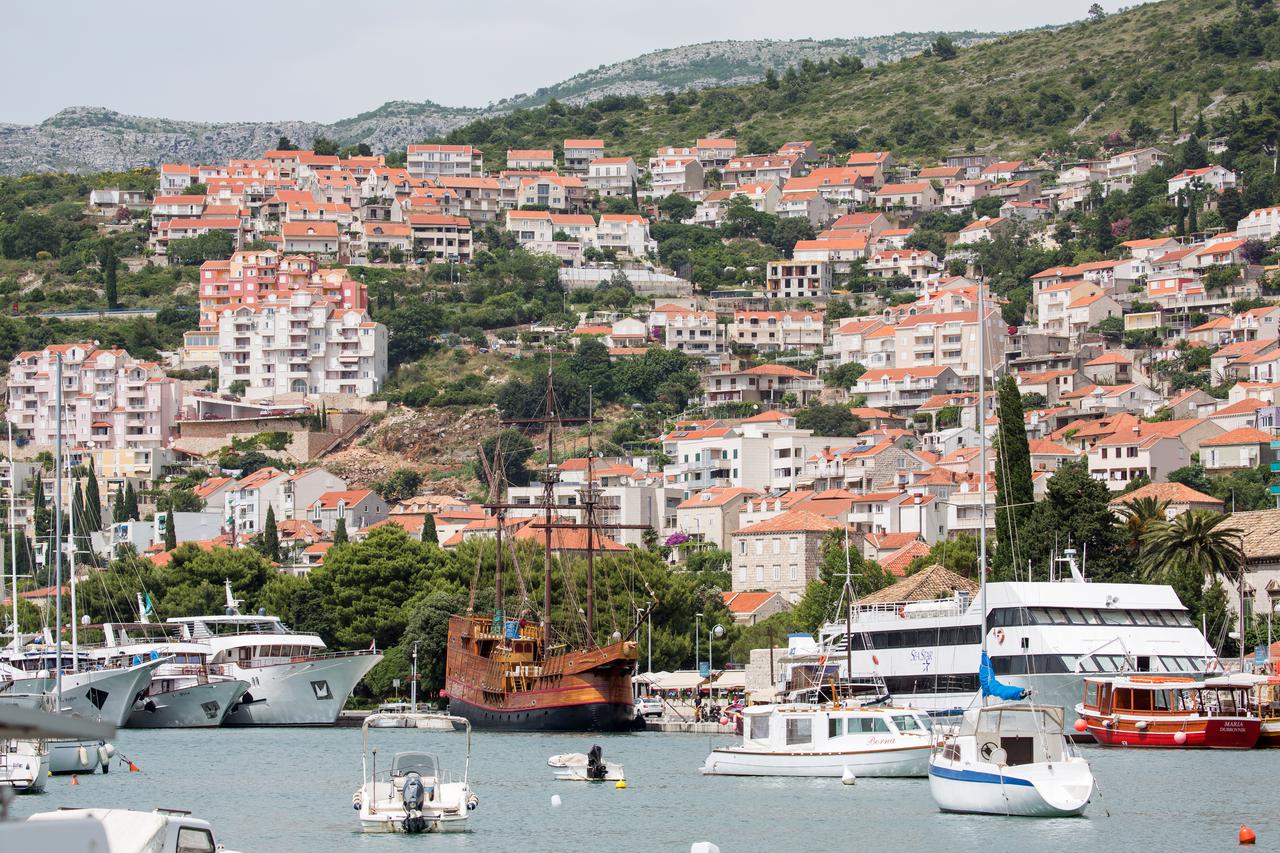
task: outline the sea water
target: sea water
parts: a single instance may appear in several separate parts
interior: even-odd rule
[[[474,733],[471,784],[481,800],[466,834],[433,836],[360,835],[352,798],[362,776],[360,730],[347,728],[253,728],[200,730],[123,730],[113,742],[142,772],[130,773],[115,760],[110,776],[51,777],[46,794],[15,799],[15,816],[67,806],[185,809],[212,822],[221,843],[234,850],[285,853],[320,851],[484,850],[488,853],[554,851],[687,851],[694,841],[712,841],[723,851],[995,851],[1224,850],[1235,847],[1239,825],[1248,824],[1258,833],[1259,849],[1280,849],[1280,816],[1275,784],[1280,751],[1146,751],[1085,747],[1101,790],[1082,818],[1048,820],[942,814],[933,805],[926,779],[892,780],[861,779],[852,787],[833,779],[705,777],[698,771],[711,745],[729,744],[734,738],[678,734],[571,735]],[[382,768],[396,750],[435,751],[445,769],[461,772],[465,750],[464,735],[387,728],[370,733]],[[563,752],[585,752],[599,742],[607,760],[623,764],[628,786],[555,781],[547,757]],[[561,796],[561,807],[550,805],[554,793]]]

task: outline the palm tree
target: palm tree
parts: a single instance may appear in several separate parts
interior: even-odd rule
[[[1232,585],[1237,585],[1244,562],[1244,556],[1239,531],[1222,526],[1229,516],[1212,511],[1196,510],[1183,513],[1171,522],[1151,522],[1142,537],[1143,549],[1141,564],[1143,572],[1148,578],[1162,578],[1185,569],[1193,569],[1210,583],[1224,577]]]
[[[1124,530],[1131,553],[1136,557],[1142,553],[1144,536],[1155,525],[1165,522],[1167,517],[1166,512],[1169,502],[1152,496],[1136,498],[1123,503],[1120,509],[1122,516],[1121,524]]]

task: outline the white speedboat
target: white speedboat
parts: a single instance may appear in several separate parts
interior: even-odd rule
[[[604,761],[601,747],[595,744],[588,754],[569,753],[552,756],[548,759],[548,765],[554,769],[554,778],[559,781],[585,781],[589,782],[618,781],[626,781],[623,765]]]
[[[16,739],[0,740],[0,787],[8,787],[19,793],[38,793],[44,790],[50,770],[48,745],[42,740],[38,739]]]
[[[930,791],[942,811],[1033,817],[1064,817],[1082,814],[1094,791],[1094,779],[1087,762],[1076,753],[1064,734],[1064,709],[1023,703],[1007,703],[967,710],[959,724],[943,731],[929,763]]]
[[[13,849],[35,849],[39,846],[49,849],[102,850],[112,853],[186,853],[190,851],[232,853],[219,843],[209,822],[192,816],[188,810],[160,809],[150,812],[110,808],[63,808],[57,811],[37,813],[30,816],[24,824],[12,828],[21,832],[14,835],[15,844],[20,839],[31,846]]]
[[[206,644],[183,641],[180,626],[143,622],[133,623],[108,623],[98,626],[103,632],[104,644],[91,652],[96,659],[108,665],[129,665],[146,660],[162,660],[147,688],[137,696],[125,725],[134,728],[169,728],[218,727],[250,686],[245,681],[221,674],[209,665],[210,647]]]
[[[378,770],[378,752],[369,745],[369,730],[379,728],[380,714],[375,713],[366,718],[362,727],[362,784],[353,796],[353,808],[358,811],[362,832],[394,833],[465,832],[470,812],[478,806],[478,798],[468,785],[471,744],[471,725],[465,718],[439,714],[410,712],[395,716],[413,718],[417,730],[465,730],[467,754],[461,778],[441,769],[438,755],[427,752],[396,752],[390,760],[388,769]]]
[[[170,618],[165,623],[182,627],[182,640],[207,645],[211,651],[209,662],[215,672],[249,684],[247,690],[222,721],[227,726],[265,725],[333,725],[358,681],[383,658],[381,653],[373,649],[330,653],[319,635],[293,633],[279,619],[265,614],[243,615],[227,583],[227,615]]]
[[[708,775],[841,777],[847,769],[859,777],[924,777],[927,773],[931,739],[926,715],[910,709],[844,706],[837,704],[786,704],[745,707],[742,744],[712,749],[701,771]]]

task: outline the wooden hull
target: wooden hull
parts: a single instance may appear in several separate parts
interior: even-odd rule
[[[1280,748],[1280,719],[1268,719],[1263,721],[1261,728],[1261,733],[1257,745],[1260,748]]]
[[[456,616],[451,622],[446,667],[446,689],[450,712],[468,718],[474,727],[512,731],[622,731],[632,729],[635,714],[631,679],[637,657],[635,642],[620,642],[596,649],[566,653],[541,661],[505,661],[473,652],[467,633],[469,621]]]
[[[1251,749],[1258,743],[1261,727],[1260,720],[1245,718],[1214,718],[1191,720],[1185,722],[1151,721],[1144,730],[1137,729],[1135,720],[1122,720],[1110,726],[1103,725],[1103,719],[1086,714],[1084,718],[1089,732],[1099,744],[1107,746],[1184,749],[1216,748],[1221,749]],[[1175,737],[1179,731],[1186,736],[1181,744]]]

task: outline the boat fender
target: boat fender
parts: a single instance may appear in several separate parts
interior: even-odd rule
[[[468,811],[475,810],[478,806],[478,797],[475,793],[470,793],[466,801],[466,806]]]
[[[116,754],[116,750],[114,746],[109,742],[103,742],[100,747],[105,750],[109,758],[112,757]]]
[[[856,785],[856,776],[849,766],[844,765],[841,780],[842,784],[847,786]]]
[[[554,808],[559,808],[562,804],[562,800],[559,794],[554,794],[551,798],[551,806]]]
[[[619,779],[615,784],[615,788],[620,790],[626,789],[627,785],[625,779]]]
[[[1143,720],[1138,720],[1135,725],[1139,731],[1144,731],[1147,729],[1148,725],[1147,721]]]
[[[1082,733],[1087,730],[1087,724],[1084,719],[1080,718],[1075,721],[1074,726],[1075,730]]]
[[[995,638],[999,644],[1003,644],[1005,637],[1005,631],[1001,628],[997,628],[994,633]]]
[[[77,761],[79,766],[83,768],[87,768],[90,762],[89,753],[87,749],[82,745],[77,748]]]
[[[106,745],[101,745],[96,749],[100,764],[103,766],[105,773],[105,768],[109,767],[109,764],[111,756],[107,749]]]
[[[1173,739],[1176,744],[1181,745],[1185,744],[1187,738],[1186,733],[1182,731],[1179,731],[1174,733]]]

